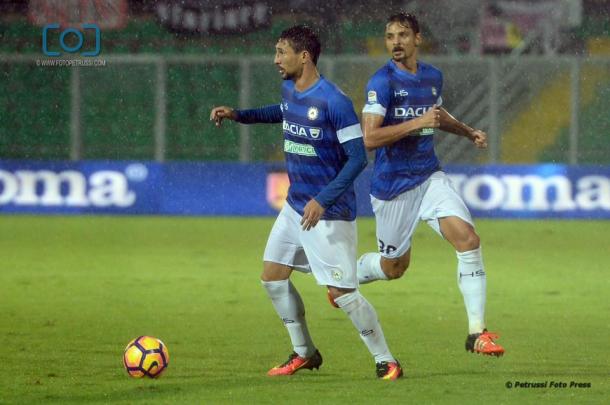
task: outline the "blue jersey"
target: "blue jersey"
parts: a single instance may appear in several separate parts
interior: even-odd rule
[[[283,117],[284,149],[288,175],[290,180],[290,186],[287,199],[288,204],[303,216],[304,206],[335,178],[344,166],[348,158],[341,144],[350,140],[362,137],[361,127],[351,101],[336,85],[321,77],[315,84],[304,92],[300,92],[295,89],[293,80],[283,81],[281,106]],[[351,184],[341,196],[335,200],[334,204],[327,208],[322,218],[326,220],[354,220],[356,216],[356,201],[353,183]]]
[[[435,104],[440,106],[442,102],[441,96],[443,80],[441,71],[433,66],[418,61],[416,74],[399,69],[391,59],[371,77],[366,89],[366,103],[362,113],[370,113],[384,116],[383,126],[395,125],[422,115]],[[421,184],[434,172],[440,169],[440,163],[434,152],[433,138],[434,130],[426,127],[417,134],[411,134],[390,145],[377,149],[371,188],[371,195],[382,200],[391,200],[400,194]]]

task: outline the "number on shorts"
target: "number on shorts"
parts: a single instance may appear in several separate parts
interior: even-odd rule
[[[396,251],[397,248],[396,247],[392,245],[388,245],[386,246],[384,242],[381,240],[379,240],[379,251],[388,255],[395,251]]]

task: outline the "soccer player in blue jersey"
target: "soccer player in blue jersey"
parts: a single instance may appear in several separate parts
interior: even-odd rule
[[[376,219],[376,232],[380,252],[364,254],[358,261],[358,276],[360,284],[378,280],[389,280],[401,277],[409,265],[411,254],[411,240],[418,222],[422,219],[455,248],[457,256],[457,276],[459,288],[464,298],[469,327],[466,345],[468,351],[497,356],[504,354],[504,349],[494,341],[498,336],[486,330],[484,315],[486,292],[486,279],[479,239],[468,209],[441,168],[433,147],[434,128],[438,128],[469,139],[479,148],[485,148],[487,144],[485,132],[470,127],[454,118],[442,106],[443,77],[441,71],[417,59],[417,51],[422,39],[417,18],[413,14],[399,13],[389,17],[385,31],[385,44],[392,58],[371,77],[366,89],[366,102],[363,112],[364,141],[367,148],[376,151],[376,155],[371,190],[371,200]]]
[[[220,127],[223,119],[230,119],[244,124],[259,123],[283,123],[285,160],[290,183],[287,201],[275,221],[265,248],[262,281],[276,311],[286,327],[293,346],[293,352],[285,362],[269,370],[269,376],[290,375],[301,369],[320,368],[322,357],[313,342],[307,327],[303,302],[298,292],[289,279],[293,269],[312,272],[318,284],[325,285],[335,302],[349,317],[359,332],[361,338],[375,359],[377,377],[387,380],[395,380],[403,374],[400,364],[391,354],[386,342],[374,308],[359,292],[356,271],[357,238],[355,218],[356,210],[353,182],[367,163],[361,128],[350,100],[339,88],[319,74],[316,65],[321,48],[320,41],[312,29],[305,26],[296,26],[283,31],[276,45],[275,63],[283,79],[280,104],[249,110],[235,110],[225,106],[213,108],[210,118]]]

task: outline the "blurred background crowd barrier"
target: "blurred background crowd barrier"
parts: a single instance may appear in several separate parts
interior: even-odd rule
[[[1,55],[0,62],[11,77],[24,80],[6,82],[3,104],[9,114],[2,123],[3,141],[2,156],[7,158],[70,159],[216,160],[263,161],[282,160],[282,139],[280,126],[242,126],[228,123],[219,131],[209,122],[209,110],[221,104],[244,108],[279,103],[280,81],[270,57],[127,55],[105,56],[106,67],[44,68],[35,66],[36,56]],[[610,116],[606,102],[610,97],[610,58],[566,56],[527,56],[519,58],[480,56],[428,56],[425,60],[441,68],[445,75],[444,106],[455,116],[475,127],[485,129],[491,138],[488,151],[480,152],[466,139],[441,133],[436,138],[438,156],[446,163],[528,163],[537,162],[590,163],[610,163]],[[364,104],[364,89],[369,78],[387,59],[381,57],[329,55],[321,58],[319,63],[321,72],[339,85],[352,99],[358,112]]]
[[[610,162],[610,116],[606,101],[610,96],[610,2],[587,0],[525,1],[373,1],[361,2],[285,1],[128,1],[124,0],[54,1],[33,0],[1,2],[0,35],[0,158],[65,160],[106,159],[241,161],[281,161],[281,130],[276,126],[227,126],[219,132],[207,121],[211,107],[223,104],[244,108],[278,103],[280,80],[272,61],[274,43],[281,30],[296,22],[308,22],[319,28],[325,44],[319,70],[351,96],[358,113],[364,104],[364,87],[370,75],[386,61],[382,35],[386,16],[397,8],[418,13],[425,41],[420,58],[443,69],[445,80],[443,95],[446,108],[463,121],[490,133],[490,149],[480,153],[463,139],[441,133],[436,139],[439,156],[445,163],[520,163],[553,162],[576,164],[606,164]],[[52,66],[41,48],[43,26],[57,21],[62,28],[94,21],[102,34],[97,66]],[[81,56],[64,52],[63,59]]]

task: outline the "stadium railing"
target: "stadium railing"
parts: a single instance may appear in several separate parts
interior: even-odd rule
[[[65,159],[204,160],[274,161],[282,158],[280,129],[276,126],[248,126],[226,125],[222,132],[215,130],[208,120],[210,108],[223,104],[245,108],[278,103],[280,82],[271,56],[133,55],[103,55],[104,66],[92,67],[37,66],[44,59],[39,55],[0,54],[0,72],[8,79],[0,82],[0,100],[6,115],[0,123],[0,158]],[[485,163],[518,162],[527,153],[531,162],[550,156],[555,161],[574,164],[581,162],[608,163],[610,153],[599,153],[599,146],[610,148],[600,141],[607,134],[586,132],[591,118],[583,122],[582,115],[607,123],[610,119],[600,100],[610,86],[610,58],[601,56],[584,58],[563,56],[547,57],[426,57],[421,59],[442,68],[445,80],[443,92],[444,106],[457,117],[473,126],[485,129],[490,137],[490,148],[485,152],[478,152],[463,138],[451,136],[436,136],[438,156],[446,163]],[[321,72],[335,82],[352,98],[357,112],[364,103],[364,89],[369,76],[387,60],[383,57],[337,55],[321,57],[320,65]],[[528,115],[542,122],[550,122],[546,127],[513,127],[527,124]],[[556,86],[562,90],[549,91]],[[549,155],[549,148],[556,150]]]

